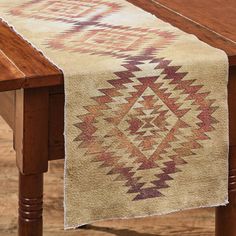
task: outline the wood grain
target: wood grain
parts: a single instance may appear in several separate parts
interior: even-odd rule
[[[17,165],[19,169],[22,174],[39,174],[47,171],[48,163],[48,123],[49,115],[48,117],[49,105],[49,96],[47,88],[37,88],[33,89],[16,90],[15,121],[14,139],[17,161]]]
[[[203,26],[208,28],[210,30],[220,33],[221,36],[235,42],[236,44],[236,4],[235,0],[224,0],[222,3],[222,0],[211,0],[211,4],[209,7],[209,1],[203,0],[191,0],[191,5],[189,0],[154,0],[155,2],[160,3],[169,8],[181,14]]]
[[[59,84],[63,84],[63,76],[61,71],[54,65],[50,62],[38,51],[34,48],[19,35],[11,28],[4,22],[0,20],[0,60],[1,64],[0,69],[5,67],[5,70],[1,71],[0,82],[0,91],[9,90],[13,90],[23,88],[39,87],[55,85]]]
[[[151,217],[140,219],[124,220],[108,221],[95,224],[86,229],[71,231],[63,231],[63,169],[64,165],[63,160],[51,162],[49,172],[45,175],[44,202],[44,235],[47,236],[214,236],[214,209],[201,209],[182,212],[159,217]],[[17,233],[17,191],[18,171],[15,165],[15,154],[12,147],[12,132],[11,130],[0,117],[0,170],[1,168],[0,177],[1,184],[0,199],[0,235],[5,236],[15,236]]]
[[[142,8],[147,11],[155,15],[159,18],[171,24],[188,33],[193,34],[203,41],[214,47],[219,48],[225,51],[229,57],[229,61],[230,65],[236,65],[236,43],[231,41],[235,38],[236,33],[235,30],[235,24],[233,20],[225,30],[225,27],[228,23],[228,14],[219,16],[220,14],[220,9],[231,9],[229,12],[230,15],[235,15],[236,7],[236,1],[232,0],[228,0],[230,5],[227,7],[225,2],[220,0],[212,0],[208,1],[200,0],[201,1],[195,0],[190,5],[188,0],[174,0],[176,1],[168,0],[170,1],[162,0],[163,1],[155,0],[149,0],[148,2],[145,0],[127,0],[137,6]],[[216,14],[217,17],[214,18],[215,21],[212,24],[212,19],[210,16]],[[212,28],[215,23],[218,28]],[[224,35],[226,30],[227,28],[227,37]],[[190,18],[194,18],[194,21],[190,19]],[[214,6],[218,4],[217,8]],[[180,11],[182,15],[178,13]],[[212,31],[215,29],[215,32]]]
[[[13,130],[14,130],[15,114],[15,91],[8,91],[6,92],[0,92],[0,99],[1,103],[0,114],[5,120],[12,129]]]
[[[22,81],[26,80],[25,79],[25,76],[16,66],[0,49],[0,69],[1,73],[0,80],[0,92],[3,91],[12,90],[13,86],[17,88],[22,86]]]

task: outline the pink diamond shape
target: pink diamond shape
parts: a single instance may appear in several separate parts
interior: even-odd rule
[[[113,12],[114,12],[120,9],[120,7],[118,4],[105,1],[101,0],[65,0],[67,1],[61,0],[33,0],[13,8],[10,12],[12,15],[16,15],[20,16],[46,20],[53,21],[60,21],[74,23],[80,21],[96,21],[101,18],[106,16]]]
[[[87,53],[93,55],[106,55],[115,57],[119,58],[123,58],[135,56],[150,56],[170,43],[176,37],[172,32],[164,31],[158,29],[122,26],[118,26],[105,24],[85,22],[86,23],[78,23],[76,27],[75,25],[72,30],[65,32],[59,35],[47,43],[52,48],[57,49],[61,49],[66,50],[72,52],[76,52]]]

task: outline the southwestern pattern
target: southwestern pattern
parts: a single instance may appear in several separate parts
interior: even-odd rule
[[[208,45],[147,13],[124,0],[0,0],[0,16],[7,20],[20,33],[64,71],[65,79],[65,144],[66,148],[65,183],[65,228],[72,228],[99,220],[106,219],[137,217],[168,213],[189,208],[222,205],[227,204],[228,192],[228,125],[227,90],[228,62],[225,53]]]
[[[92,55],[105,55],[112,56],[120,58],[126,58],[132,56],[153,55],[156,51],[161,49],[168,45],[176,37],[173,33],[156,29],[150,28],[140,28],[110,25],[93,22],[82,22],[74,26],[72,30],[59,35],[59,36],[52,40],[48,42],[49,46],[56,49],[62,49],[77,53],[79,52],[84,53],[88,53]]]
[[[56,0],[34,0],[14,8],[10,12],[10,14],[41,19],[51,21],[62,21],[71,24],[72,29],[64,32],[48,42],[48,46],[59,50],[63,49],[72,52],[77,52],[101,55],[106,55],[123,58],[133,55],[151,55],[158,50],[169,44],[176,36],[171,32],[150,28],[141,28],[118,25],[103,24],[99,21],[108,15],[121,9],[121,5],[115,3],[102,1],[103,0],[94,0],[90,1],[86,0],[79,1],[71,0],[64,2]]]
[[[69,0],[65,1],[51,0],[35,0],[31,1],[28,1],[23,4],[16,7],[10,10],[11,15],[17,15],[23,17],[29,17],[51,21],[51,20],[56,21],[60,21],[70,23],[74,23],[84,21],[82,20],[89,21],[96,21],[120,9],[120,5],[113,3],[109,3],[108,1],[98,0]]]
[[[129,187],[128,193],[138,193],[133,200],[140,200],[150,198],[163,196],[160,189],[169,187],[167,181],[172,180],[177,172],[181,171],[180,167],[187,163],[187,158],[196,155],[195,150],[203,146],[197,141],[210,139],[206,134],[214,129],[213,124],[218,123],[212,115],[218,107],[213,106],[215,99],[206,99],[210,92],[199,92],[203,85],[196,85],[194,80],[183,80],[187,73],[177,71],[181,69],[181,66],[174,66],[170,60],[160,59],[147,60],[143,59],[138,61],[131,59],[123,66],[126,70],[116,73],[117,79],[108,81],[112,86],[112,88],[104,88],[99,90],[103,95],[93,98],[98,105],[86,106],[87,114],[78,116],[81,121],[75,125],[81,130],[81,134],[74,140],[80,142],[79,147],[88,149],[85,155],[92,155],[95,162],[101,162],[101,167],[110,167],[107,174],[112,175],[116,175],[115,181],[123,181],[125,186]],[[195,114],[194,121],[188,122],[191,114]],[[103,132],[96,128],[97,127],[103,127]]]

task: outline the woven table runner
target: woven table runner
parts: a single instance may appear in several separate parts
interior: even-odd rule
[[[11,25],[15,26],[15,30],[65,72],[65,140],[66,154],[65,177],[65,228],[72,228],[99,220],[121,218],[137,217],[169,213],[174,211],[192,208],[223,205],[228,202],[227,184],[228,172],[228,121],[227,98],[228,63],[225,53],[202,42],[192,35],[187,34],[123,0],[0,0],[0,16]]]

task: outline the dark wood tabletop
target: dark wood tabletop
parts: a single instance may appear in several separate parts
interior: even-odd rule
[[[47,86],[59,85],[63,84],[63,76],[61,71],[57,68],[27,42],[23,40],[21,36],[17,35],[4,21],[0,21],[0,69],[1,73],[0,80],[0,91],[14,90],[22,88],[40,87]]]
[[[159,18],[170,23],[188,33],[194,34],[201,40],[214,47],[219,48],[225,51],[229,58],[230,65],[236,65],[236,0],[190,0],[151,0],[144,4],[145,0],[128,0],[141,8],[151,12]]]

